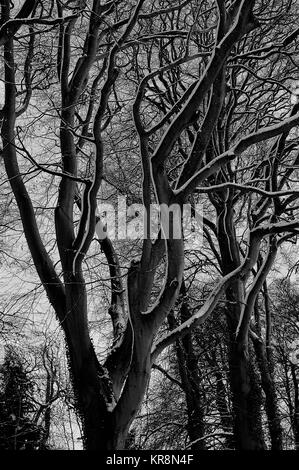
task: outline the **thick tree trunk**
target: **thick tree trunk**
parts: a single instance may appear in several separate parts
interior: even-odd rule
[[[70,374],[73,385],[76,406],[76,410],[82,421],[84,447],[89,450],[105,450],[109,449],[110,427],[110,412],[115,402],[111,381],[105,368],[99,363],[90,338],[88,324],[87,295],[83,274],[81,268],[74,274],[72,270],[72,257],[65,255],[66,250],[60,250],[64,270],[65,292],[65,312],[60,321],[65,335]]]
[[[192,444],[191,449],[193,451],[205,450],[204,431],[204,415],[203,398],[201,386],[200,372],[198,368],[198,361],[193,348],[191,333],[188,333],[181,341],[177,348],[177,355],[179,362],[179,366],[182,384],[184,388],[186,399],[188,418],[188,422],[187,427],[190,440]],[[181,316],[183,321],[190,317],[188,306],[183,302]]]
[[[86,352],[80,365],[76,358],[76,353],[70,351],[73,347],[67,346],[70,369],[76,406],[76,411],[81,420],[83,432],[83,442],[85,450],[90,450],[105,451],[113,449],[111,443],[113,432],[111,421],[111,414],[107,410],[105,395],[109,396],[109,391],[103,390],[103,384],[101,378],[105,371],[101,369],[91,344]]]
[[[234,435],[235,445],[237,450],[260,450],[265,449],[265,445],[263,436],[261,418],[261,393],[250,354],[248,358],[235,339],[236,325],[229,322],[230,335],[229,352],[229,365],[230,383],[234,416]]]
[[[227,307],[226,309],[227,317],[228,335],[229,371],[232,405],[233,405],[234,421],[233,428],[235,445],[238,450],[256,450],[265,448],[261,422],[261,395],[250,355],[247,355],[243,347],[236,338],[236,334],[239,320],[241,315],[241,310],[244,299],[244,287],[241,280],[235,280],[226,292]],[[233,213],[232,200],[223,200],[223,206],[218,208],[218,239],[222,263],[222,269],[224,276],[235,270],[240,264],[240,256],[233,221]]]

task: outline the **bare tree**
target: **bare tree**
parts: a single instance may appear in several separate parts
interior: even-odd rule
[[[224,106],[226,72],[229,59],[243,43],[242,63],[247,60],[246,42],[261,28],[265,5],[256,1],[210,2],[181,1],[174,5],[164,2],[151,3],[144,0],[125,2],[76,1],[26,2],[17,16],[9,0],[2,0],[1,35],[4,52],[5,99],[1,115],[4,166],[20,213],[26,239],[38,275],[65,335],[78,411],[82,417],[85,443],[88,449],[123,449],[129,428],[141,404],[149,381],[152,365],[163,350],[206,319],[226,291],[235,300],[258,261],[264,238],[270,238],[268,253],[246,297],[242,296],[243,307],[233,317],[231,332],[238,332],[233,354],[237,369],[235,390],[243,409],[248,410],[246,391],[248,380],[248,343],[252,305],[269,269],[279,243],[296,232],[299,222],[297,218],[278,219],[284,212],[276,212],[263,225],[262,218],[252,227],[242,261],[238,254],[226,265],[220,281],[200,309],[162,339],[155,340],[161,326],[176,303],[182,284],[184,268],[184,239],[173,235],[177,228],[183,233],[181,210],[173,213],[168,237],[164,236],[164,226],[154,242],[150,235],[150,206],[154,199],[168,208],[175,204],[180,208],[195,191],[204,194],[208,191],[222,194],[222,207],[229,208],[227,196],[235,190],[241,193],[254,192],[271,201],[280,197],[298,195],[293,189],[285,190],[283,183],[264,188],[255,187],[253,179],[246,185],[216,178],[232,162],[243,160],[251,148],[267,140],[277,138],[274,151],[299,122],[299,113],[295,107],[289,117],[284,113],[274,121],[258,120],[248,133],[240,133],[218,152],[209,152],[211,141]],[[104,169],[112,153],[112,144],[121,128],[122,118],[128,119],[127,105],[132,107],[131,128],[140,145],[135,153],[138,158],[142,202],[146,211],[146,237],[136,251],[139,259],[131,261],[127,276],[127,300],[123,291],[117,253],[110,240],[98,240],[110,269],[112,297],[109,310],[114,334],[113,347],[104,361],[99,360],[92,344],[88,321],[89,309],[85,263],[94,245],[95,228],[102,224],[96,212],[99,192],[106,177]],[[36,211],[32,188],[27,180],[30,170],[49,177],[55,203],[55,254],[51,255],[43,236]],[[24,129],[30,110],[36,118],[53,134],[54,149],[41,150],[39,142],[30,146]],[[242,423],[236,409],[237,418],[238,448],[260,448],[259,437],[254,435],[255,424],[247,416]],[[177,146],[183,140],[187,142],[180,173],[175,177],[169,175],[169,165],[175,167]],[[155,275],[163,262],[164,282],[154,303]],[[165,64],[159,46],[169,58],[167,44],[176,42],[178,55]],[[231,240],[228,233],[229,209],[225,210],[225,244]],[[187,79],[182,88],[177,88],[175,70]],[[155,94],[168,95],[172,106],[156,98]],[[46,64],[41,68],[34,60],[36,51]],[[164,81],[164,74],[172,79],[171,87]],[[289,43],[297,37],[296,30],[288,38]],[[139,74],[142,62],[148,74]],[[191,62],[192,66],[185,74],[183,67]],[[48,102],[39,104],[39,100],[46,97]],[[27,162],[19,164],[20,155]]]

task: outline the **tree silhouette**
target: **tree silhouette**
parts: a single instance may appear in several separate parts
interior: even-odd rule
[[[42,428],[33,421],[33,414],[34,406],[32,401],[33,387],[33,383],[25,369],[21,360],[13,348],[9,347],[6,351],[4,362],[0,370],[0,450],[34,450],[39,448],[42,435]]]

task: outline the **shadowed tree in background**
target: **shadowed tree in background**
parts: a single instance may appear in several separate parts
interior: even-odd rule
[[[6,353],[4,362],[0,370],[1,385],[0,390],[0,446],[1,450],[35,450],[41,448],[41,442],[43,434],[43,428],[35,423],[33,417],[34,404],[32,400],[33,388],[33,382],[17,354],[13,349],[9,348]]]

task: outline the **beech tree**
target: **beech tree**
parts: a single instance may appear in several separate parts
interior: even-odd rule
[[[224,1],[179,1],[173,5],[167,1],[28,1],[12,6],[9,0],[1,0],[0,44],[3,48],[4,95],[1,116],[2,153],[6,174],[19,211],[25,236],[35,268],[65,336],[77,410],[82,419],[85,448],[100,450],[124,448],[130,427],[143,400],[153,366],[164,349],[189,333],[212,313],[224,294],[232,306],[227,319],[231,335],[230,365],[235,416],[234,431],[237,449],[255,449],[264,447],[259,433],[258,412],[251,412],[256,396],[250,361],[249,337],[261,341],[250,322],[256,300],[280,245],[296,235],[299,224],[295,204],[298,194],[292,181],[298,158],[292,153],[292,169],[285,169],[285,160],[299,145],[288,141],[299,121],[298,105],[290,106],[290,78],[271,96],[269,86],[278,83],[276,75],[281,63],[271,68],[268,58],[275,54],[295,62],[293,51],[297,40],[295,2],[281,2],[284,14],[292,19],[290,27],[280,32],[279,43],[275,45],[271,27],[281,16],[278,12],[271,18],[274,2],[248,0]],[[183,204],[207,194],[217,213],[217,226],[204,220],[219,242],[221,276],[202,306],[164,336],[165,322],[176,305],[183,285],[185,260],[182,213]],[[104,189],[111,190],[109,175],[117,167],[137,179],[130,189],[133,198],[142,203],[145,210],[145,238],[127,249],[133,254],[127,269],[125,290],[119,258],[125,247],[103,236],[103,219],[96,209]],[[97,273],[87,268],[90,253],[110,268],[111,302],[107,310],[111,318],[112,345],[105,359],[101,361],[92,343],[89,321],[92,307],[87,287]],[[234,228],[234,206],[240,209],[244,195],[255,194],[245,242],[239,247]],[[156,240],[151,237],[151,205],[153,201],[166,208],[177,207],[170,218],[167,236],[163,220]],[[34,196],[47,188],[42,217]],[[255,87],[250,77],[258,73],[262,62],[266,77]],[[47,209],[53,226],[49,234],[44,231],[42,224]],[[266,156],[263,160],[250,157],[252,152],[257,155],[263,144]],[[237,166],[243,167],[244,177],[236,178]],[[265,111],[256,115],[256,109],[262,102]],[[273,109],[265,104],[271,99],[276,103]],[[228,74],[232,77],[227,91]],[[104,257],[96,252],[98,245]],[[226,121],[226,135],[222,124]],[[238,126],[238,113],[242,127]]]

